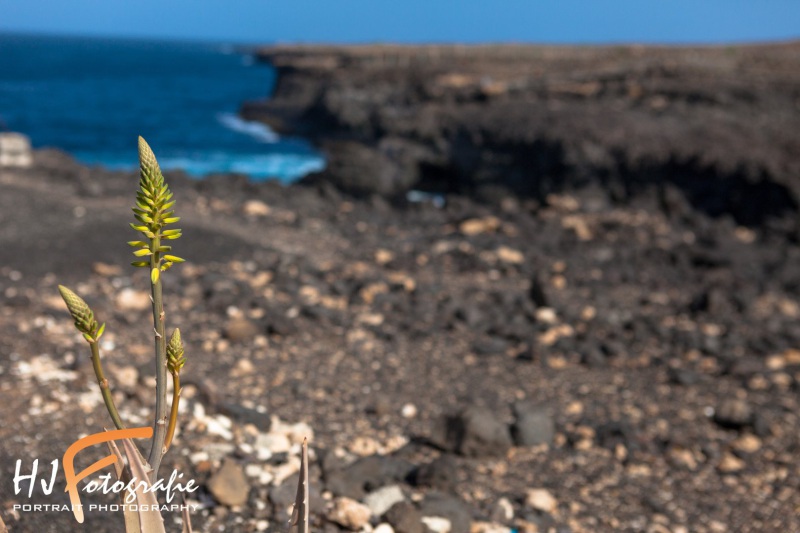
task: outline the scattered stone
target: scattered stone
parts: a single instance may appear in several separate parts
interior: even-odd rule
[[[204,449],[207,453],[209,458],[214,461],[220,461],[233,455],[236,450],[236,445],[230,442],[213,442],[205,445]]]
[[[380,443],[371,437],[365,436],[357,436],[350,441],[347,446],[348,451],[358,456],[364,457],[374,455],[380,450]]]
[[[287,479],[293,476],[299,472],[301,462],[299,456],[289,456],[287,462],[278,465],[273,468],[274,482],[276,484],[281,484]]]
[[[746,463],[741,459],[730,453],[725,453],[719,463],[718,468],[721,473],[733,473],[741,471],[745,467]]]
[[[520,402],[514,403],[513,410],[515,417],[515,421],[512,426],[511,431],[515,445],[520,446],[535,446],[541,444],[551,444],[555,435],[555,424],[552,417],[547,409],[528,402]]]
[[[465,220],[458,226],[461,233],[468,236],[472,236],[484,233],[493,232],[500,228],[502,222],[497,217],[491,216],[480,218],[473,218]]]
[[[379,524],[373,529],[373,533],[395,533],[395,531],[390,524],[384,522]]]
[[[558,319],[557,314],[553,308],[547,307],[537,307],[535,314],[536,321],[546,324],[553,325],[557,323]]]
[[[469,533],[471,521],[471,513],[469,507],[462,501],[456,497],[436,492],[429,492],[422,501],[419,506],[420,512],[423,517],[441,517],[449,520],[451,527],[450,529],[451,533]]]
[[[118,265],[101,262],[96,262],[92,264],[92,270],[97,274],[101,276],[107,277],[118,276],[122,274],[122,268]]]
[[[242,317],[237,317],[229,320],[226,324],[223,331],[224,337],[234,343],[247,341],[256,336],[259,332],[258,327],[249,320]]]
[[[423,523],[426,526],[428,531],[432,533],[450,533],[452,530],[452,526],[451,521],[443,517],[433,516],[425,516],[421,518]]]
[[[381,265],[385,265],[389,263],[394,260],[394,253],[389,250],[383,249],[378,249],[375,253],[375,260],[377,264]]]
[[[130,394],[136,390],[139,377],[139,372],[137,368],[131,365],[119,367],[116,367],[109,365],[109,373],[113,375],[112,387],[121,389]]]
[[[367,493],[385,486],[405,481],[414,469],[414,465],[404,460],[390,456],[373,455],[359,459],[354,463],[344,468],[325,473],[326,488],[335,495],[346,496],[356,499],[362,499]]]
[[[219,411],[223,414],[243,425],[247,424],[251,424],[257,428],[260,432],[269,432],[271,427],[271,420],[269,416],[266,412],[262,412],[257,409],[247,407],[234,403],[223,403],[219,405]]]
[[[510,523],[514,517],[514,509],[512,504],[509,499],[505,497],[501,497],[495,504],[492,510],[491,517],[495,522]]]
[[[401,489],[398,485],[392,485],[381,488],[366,495],[363,500],[364,504],[368,506],[373,516],[382,516],[391,508],[396,504],[400,502],[405,501],[405,497]]]
[[[418,412],[417,407],[411,403],[407,403],[402,406],[401,412],[401,416],[408,419],[416,417]]]
[[[730,308],[729,298],[725,291],[719,288],[707,289],[696,295],[690,303],[689,310],[693,313],[707,312],[713,315],[721,315],[728,312]]]
[[[536,522],[519,519],[516,520],[514,525],[519,533],[540,533],[543,531]]]
[[[153,308],[151,303],[150,294],[144,291],[140,291],[130,288],[123,288],[117,295],[116,300],[116,304],[119,309],[123,311],[141,311]]]
[[[423,533],[422,517],[418,510],[411,504],[407,502],[399,502],[394,505],[385,513],[384,517],[388,523],[392,525],[396,533]]]
[[[636,446],[634,431],[630,423],[625,420],[614,420],[599,425],[595,430],[595,440],[599,446],[612,450],[616,449],[619,444],[628,449]]]
[[[370,509],[357,501],[346,497],[339,497],[334,500],[331,508],[328,513],[327,518],[331,521],[353,531],[358,531],[368,523],[371,516]]]
[[[500,524],[491,522],[476,522],[472,524],[470,533],[511,533],[512,530],[509,528]]]
[[[205,427],[206,433],[224,438],[224,440],[229,441],[233,440],[232,425],[231,419],[223,415],[216,415],[212,416],[203,416],[202,423]]]
[[[530,363],[536,360],[538,356],[538,350],[534,343],[526,346],[516,354],[515,359],[520,362]]]
[[[700,375],[690,369],[678,368],[670,368],[668,372],[670,383],[686,386],[690,386],[698,383],[700,379]]]
[[[433,488],[450,493],[455,487],[457,482],[457,476],[458,466],[454,457],[448,454],[444,454],[430,463],[420,466],[416,471],[414,475],[414,485]]]
[[[41,355],[22,360],[16,363],[15,367],[15,371],[18,376],[24,379],[35,379],[41,383],[56,382],[68,382],[76,379],[77,373],[73,371],[62,369],[59,364],[48,355]]]
[[[290,482],[286,482],[275,486],[271,486],[268,491],[269,499],[276,508],[283,510],[289,509],[295,502],[297,491],[296,485]]]
[[[508,348],[508,342],[501,338],[497,337],[490,337],[492,338],[479,340],[473,344],[473,350],[477,356],[503,355]]]
[[[727,398],[720,403],[714,414],[714,421],[723,428],[740,429],[753,423],[754,415],[750,406],[746,401],[736,398]]]
[[[743,434],[735,440],[732,444],[733,449],[739,454],[751,454],[756,452],[760,449],[762,444],[760,439],[756,436],[751,434]]]
[[[524,263],[525,258],[524,254],[520,251],[506,246],[500,246],[496,251],[497,256],[501,261],[506,263],[518,265]]]
[[[249,490],[249,486],[242,467],[236,462],[226,458],[218,471],[213,474],[206,484],[209,491],[218,502],[229,507],[244,505],[247,501]]]
[[[295,334],[298,330],[294,320],[275,310],[267,314],[267,333],[271,335],[277,335],[284,337]]]
[[[525,500],[527,506],[536,510],[552,514],[557,509],[558,503],[554,496],[546,489],[540,488],[527,489]]]
[[[692,451],[685,448],[671,448],[668,452],[667,457],[672,464],[676,466],[685,468],[690,471],[694,471],[698,468],[698,463]]]
[[[496,413],[486,408],[471,405],[456,415],[446,417],[443,424],[434,433],[432,440],[446,450],[452,451],[468,457],[497,456],[505,454],[511,446],[512,442],[508,427],[499,420]]]
[[[307,439],[310,444],[314,439],[314,433],[311,427],[306,422],[300,422],[293,424],[287,424],[281,421],[277,416],[273,416],[271,422],[271,433],[284,435],[288,439],[291,444],[302,444],[303,440]]]
[[[529,295],[532,302],[538,307],[549,307],[544,285],[541,281],[538,274],[531,279],[531,286],[529,290]]]
[[[259,485],[269,485],[274,479],[274,475],[261,464],[250,464],[245,467],[245,473],[248,478],[254,478]]]
[[[286,521],[290,515],[296,498],[297,488],[297,479],[296,477],[281,484],[271,486],[267,492],[269,500],[272,504],[276,511],[273,516],[279,519],[285,517]],[[327,505],[329,501],[325,499],[317,488],[317,484],[312,481],[309,488],[310,512],[313,515],[325,516],[327,511]]]
[[[570,215],[562,218],[562,227],[573,231],[580,241],[588,241],[593,239],[593,233],[585,217],[577,215]]]
[[[255,371],[255,367],[253,363],[248,359],[243,358],[238,360],[234,367],[230,370],[230,377],[235,378],[239,378],[244,377],[250,375]]]
[[[394,406],[385,396],[380,396],[374,399],[373,403],[366,408],[366,412],[380,417],[388,415],[393,412]]]
[[[270,206],[263,202],[259,200],[254,200],[252,199],[245,202],[242,208],[242,212],[247,216],[256,217],[263,217],[268,216],[271,212]]]

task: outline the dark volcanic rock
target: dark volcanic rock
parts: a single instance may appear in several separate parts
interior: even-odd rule
[[[451,533],[468,533],[470,530],[470,526],[472,518],[470,509],[463,501],[456,497],[434,492],[430,492],[420,504],[419,509],[422,516],[436,516],[448,519],[451,523]]]
[[[453,490],[457,482],[457,473],[458,465],[454,457],[450,455],[444,454],[430,463],[420,466],[413,475],[415,485],[429,487],[443,491],[449,492]]]
[[[531,282],[531,286],[529,290],[529,295],[532,302],[538,307],[548,307],[548,299],[542,283],[538,275],[537,275],[532,278]]]
[[[337,496],[345,496],[355,499],[361,499],[367,493],[393,483],[405,481],[414,469],[414,465],[404,460],[389,456],[372,455],[358,460],[354,463],[344,468],[325,473],[325,484],[327,489]]]
[[[515,417],[515,421],[512,426],[511,430],[515,445],[521,446],[532,446],[545,443],[550,444],[554,438],[555,432],[555,425],[552,417],[547,409],[535,405],[529,402],[518,402],[513,405],[513,410]]]
[[[632,449],[636,447],[635,437],[631,425],[625,421],[612,421],[597,426],[595,434],[598,445],[613,450],[617,444],[623,444],[627,449]]]
[[[263,432],[268,432],[271,425],[271,420],[269,414],[257,410],[232,403],[224,403],[219,406],[219,411],[225,415],[244,424],[251,424]]]
[[[393,528],[396,533],[423,533],[424,526],[421,520],[422,516],[418,510],[411,504],[407,502],[399,502],[391,507],[385,514],[384,518]]]
[[[730,398],[722,401],[714,412],[714,421],[721,426],[726,428],[739,429],[753,423],[754,417],[753,411],[749,404],[743,400],[734,398]]]
[[[511,446],[511,438],[508,427],[499,420],[496,414],[489,409],[477,406],[470,406],[455,415],[446,417],[442,426],[438,427],[432,438],[433,442],[445,449],[470,457],[493,456],[503,455]]]
[[[475,354],[480,356],[503,355],[508,348],[508,342],[498,337],[493,337],[481,340],[473,344],[473,350]]]
[[[670,368],[668,372],[670,382],[676,384],[687,386],[697,383],[700,379],[700,375],[697,373],[689,369],[677,368]]]
[[[545,199],[550,192],[581,187],[599,179],[611,200],[620,201],[649,189],[661,196],[661,207],[680,217],[686,203],[713,216],[729,213],[741,224],[756,225],[770,217],[797,210],[800,168],[797,158],[799,116],[785,111],[796,107],[795,80],[787,73],[798,72],[798,43],[754,47],[664,48],[620,47],[607,48],[478,47],[343,47],[277,46],[260,50],[260,58],[275,65],[280,78],[270,101],[248,103],[241,111],[245,118],[265,121],[279,132],[309,137],[327,153],[330,164],[316,180],[326,180],[353,193],[395,196],[412,188],[440,192],[457,192],[485,198],[487,191],[504,191]]]
[[[427,151],[420,146],[400,139],[383,139],[375,149],[353,141],[325,141],[324,146],[328,157],[326,170],[322,173],[314,174],[303,178],[305,184],[313,184],[330,178],[330,182],[339,188],[353,193],[366,195],[375,194],[390,197],[409,190],[418,182],[418,170],[415,164]]]

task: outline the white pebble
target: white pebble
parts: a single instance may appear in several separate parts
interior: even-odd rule
[[[375,527],[375,528],[372,533],[394,533],[394,530],[390,524],[386,523],[382,523]]]
[[[418,413],[418,409],[414,404],[410,403],[406,403],[401,410],[401,415],[405,418],[415,418]]]
[[[448,533],[451,531],[452,525],[450,520],[443,517],[433,516],[429,517],[422,517],[422,521],[432,532],[437,533]]]
[[[291,444],[287,436],[282,434],[269,432],[271,433],[261,434],[256,438],[255,445],[257,450],[265,449],[269,450],[270,454],[290,452]]]
[[[551,513],[555,511],[558,505],[558,503],[554,496],[546,489],[540,488],[534,488],[527,491],[525,502],[528,506],[540,511]]]

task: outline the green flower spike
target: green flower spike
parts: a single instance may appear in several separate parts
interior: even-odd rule
[[[58,289],[67,306],[69,312],[75,322],[75,326],[89,344],[91,351],[91,358],[93,367],[104,402],[114,424],[117,429],[123,429],[125,426],[120,417],[111,394],[108,381],[105,377],[100,358],[100,351],[98,342],[104,331],[105,324],[99,326],[92,311],[83,299],[63,285],[59,285]]]
[[[186,361],[184,354],[184,346],[181,339],[180,330],[176,328],[173,333],[167,346],[167,361],[168,367],[171,373],[176,374],[180,372]]]
[[[184,346],[181,339],[180,331],[177,327],[174,331],[166,348],[167,362],[167,366],[173,379],[173,394],[172,403],[164,445],[165,450],[169,449],[175,433],[181,392],[182,390],[180,382],[180,372],[186,361],[184,354]]]
[[[153,151],[143,138],[139,137],[138,144],[140,164],[140,178],[136,204],[132,209],[136,220],[131,226],[135,230],[141,232],[145,239],[127,242],[130,247],[139,248],[132,253],[141,260],[133,261],[132,266],[151,268],[151,281],[155,284],[159,278],[159,273],[168,270],[173,264],[183,262],[182,258],[168,254],[171,250],[171,246],[161,245],[162,241],[178,239],[181,235],[181,229],[163,229],[181,219],[171,210],[175,203],[172,199],[173,195],[165,181]]]
[[[99,327],[92,311],[84,300],[72,291],[63,285],[59,285],[58,289],[75,323],[75,327],[82,333],[87,342],[92,343],[97,342],[105,329],[105,324]]]

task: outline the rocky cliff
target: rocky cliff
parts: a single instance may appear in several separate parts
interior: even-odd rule
[[[606,194],[610,201],[624,201],[641,194],[654,195],[667,208],[677,190],[695,208],[715,216],[729,214],[743,225],[757,225],[796,212],[800,199],[800,43],[704,48],[495,46],[366,47],[284,46],[261,49],[259,57],[275,66],[280,77],[271,100],[247,103],[241,111],[246,118],[264,121],[280,133],[307,137],[330,158],[327,170],[309,179],[329,181],[350,192],[393,197],[412,189],[446,193],[459,192],[490,200],[509,193],[545,201],[549,193],[589,187]]]

